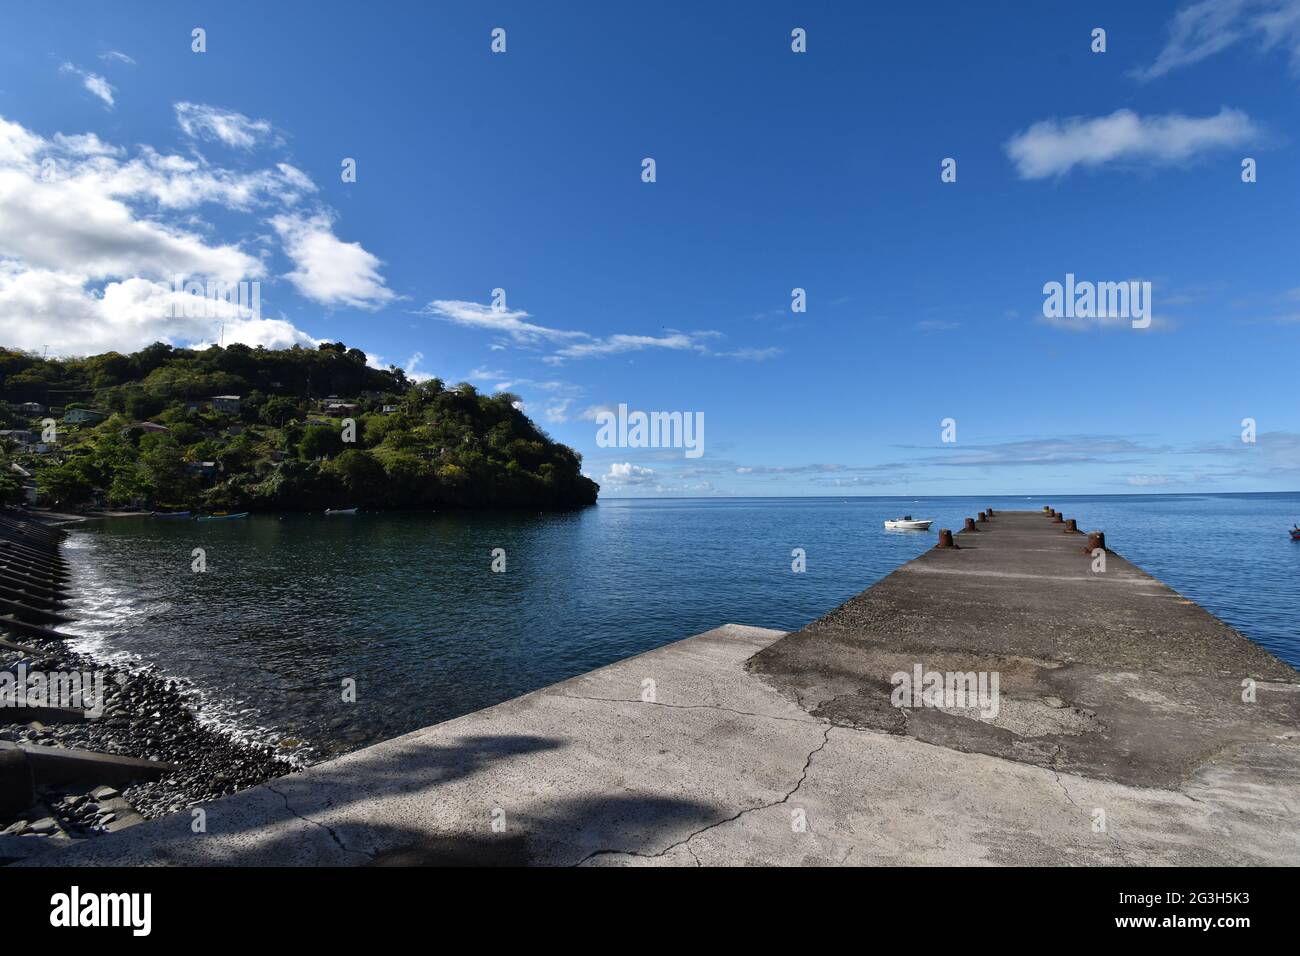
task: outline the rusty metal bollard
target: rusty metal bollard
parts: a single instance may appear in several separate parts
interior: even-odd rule
[[[1105,536],[1103,531],[1095,531],[1089,533],[1086,547],[1084,553],[1089,554],[1098,549],[1106,551]]]
[[[975,520],[969,517],[968,516],[965,520],[964,530],[968,532],[977,532],[978,530],[975,525]]]
[[[986,512],[981,511],[978,515],[978,522],[987,522],[988,518]]]
[[[989,518],[993,517],[995,513],[991,507],[986,508],[986,513]]]
[[[1053,517],[1053,523],[1063,523],[1064,519],[1062,513],[1058,512],[1054,512]]]
[[[1076,519],[1068,519],[1065,523],[1066,527],[1064,528],[1065,533],[1079,533],[1077,525]]]
[[[938,540],[935,547],[939,549],[955,549],[957,546],[954,541],[952,532],[948,529],[940,529],[938,533]]]

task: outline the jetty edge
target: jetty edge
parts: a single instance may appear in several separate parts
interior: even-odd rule
[[[1300,673],[1053,513],[986,512],[985,517],[797,633],[729,624],[482,710],[378,744],[206,805],[206,832],[195,834],[189,812],[153,820],[20,865],[321,864],[755,865],[770,864],[1293,865],[1300,861]],[[987,720],[976,707],[894,706],[895,675],[924,671],[999,674],[998,714]]]

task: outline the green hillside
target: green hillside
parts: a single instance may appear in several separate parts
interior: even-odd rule
[[[595,503],[599,485],[580,474],[581,455],[549,438],[516,405],[512,394],[481,395],[468,382],[449,388],[439,379],[411,382],[402,370],[369,368],[364,353],[337,343],[275,351],[238,345],[194,351],[157,343],[129,356],[116,353],[56,360],[0,348],[0,453],[0,501],[18,502],[36,486],[40,504],[63,508],[92,506],[147,509],[308,510],[357,506],[368,509],[488,508],[565,509]],[[48,442],[48,421],[56,422],[55,442]]]

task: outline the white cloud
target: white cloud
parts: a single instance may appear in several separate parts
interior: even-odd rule
[[[94,132],[82,134],[67,135],[60,133],[56,133],[53,138],[55,143],[65,153],[78,157],[118,157],[124,155],[125,149],[104,143]]]
[[[183,132],[192,139],[221,142],[230,147],[248,151],[261,140],[271,137],[273,130],[270,122],[264,119],[254,120],[239,112],[203,104],[180,102],[174,104],[176,118]]]
[[[0,340],[10,347],[33,350],[49,349],[52,354],[92,354],[109,350],[136,350],[158,340],[201,345],[218,340],[279,348],[298,344],[314,346],[320,341],[283,320],[259,318],[231,303],[209,303],[207,315],[186,317],[183,297],[171,292],[161,292],[157,283],[138,277],[108,282],[100,290],[87,289],[87,276],[71,272],[31,268],[11,260],[0,260]]]
[[[1207,151],[1242,144],[1261,133],[1245,113],[1224,107],[1216,115],[1199,118],[1173,113],[1143,117],[1125,108],[1103,117],[1073,117],[1040,121],[1012,137],[1005,147],[1022,179],[1038,179],[1065,175],[1077,166],[1096,168],[1111,163],[1167,165],[1179,163]]]
[[[517,342],[531,343],[541,340],[559,340],[579,338],[589,338],[586,333],[549,328],[526,321],[532,316],[523,310],[497,309],[492,306],[463,300],[433,300],[421,312],[462,326],[498,332],[508,335]]]
[[[611,464],[609,473],[600,478],[599,482],[620,486],[649,484],[656,480],[655,470],[647,467],[638,466],[628,462]]]
[[[673,333],[666,336],[652,336],[619,334],[563,347],[544,360],[556,365],[567,359],[579,359],[604,356],[653,348],[657,349],[707,351],[699,342],[696,336],[683,333]]]
[[[34,174],[37,170],[36,157],[46,146],[44,139],[38,135],[31,133],[18,123],[7,121],[0,115],[0,168],[9,167],[27,171]]]
[[[325,212],[307,216],[296,213],[284,213],[269,220],[297,268],[286,275],[302,295],[326,306],[347,306],[364,309],[377,309],[396,298],[379,271],[382,262],[357,242],[347,243],[334,236],[332,220]]]
[[[198,235],[136,216],[125,203],[104,193],[95,177],[39,181],[18,170],[0,168],[0,256],[20,259],[33,268],[79,273],[93,279],[139,275],[156,279],[169,279],[176,274],[209,276],[234,281],[263,274],[262,262],[231,245],[209,245]]]
[[[1134,71],[1138,79],[1147,81],[1160,77],[1175,69],[1194,64],[1242,42],[1253,40],[1264,53],[1279,48],[1288,54],[1292,70],[1300,74],[1300,0],[1200,0],[1179,10],[1168,25],[1169,38],[1152,65]]]
[[[778,347],[767,347],[765,348],[742,348],[730,351],[716,352],[717,356],[733,358],[743,361],[763,362],[783,354],[784,350]]]
[[[224,341],[276,346],[317,344],[319,340],[283,319],[262,319],[234,304],[212,303],[203,318],[186,317],[184,309],[173,307],[177,295],[157,285],[178,277],[233,282],[262,279],[267,271],[262,259],[236,244],[213,239],[207,226],[192,211],[206,203],[240,211],[269,205],[285,210],[316,188],[304,174],[287,164],[244,174],[214,167],[200,158],[163,155],[145,145],[128,161],[125,150],[89,134],[55,134],[48,140],[0,117],[0,342],[19,348],[49,349],[55,354],[86,354],[112,349],[133,350],[158,340],[187,344],[216,341],[225,323]]]
[[[106,63],[120,63],[126,65],[135,65],[136,61],[128,55],[119,51],[110,51],[98,57]]]
[[[564,398],[566,399],[554,399],[550,401],[544,406],[543,413],[548,421],[554,423],[564,423],[568,421],[568,408],[572,403],[572,399]]]
[[[781,353],[781,349],[743,349],[721,352],[711,351],[706,342],[722,335],[714,331],[682,332],[670,329],[663,335],[614,334],[602,337],[581,331],[560,329],[536,324],[528,312],[517,309],[499,309],[491,305],[462,300],[433,300],[419,312],[457,325],[503,334],[515,345],[534,347],[548,343],[555,349],[542,360],[553,365],[560,365],[569,360],[601,357],[650,349],[687,351],[751,361],[762,361]],[[495,351],[504,350],[505,344],[499,341],[490,347]]]
[[[150,146],[143,146],[136,157],[125,163],[101,161],[84,163],[76,171],[79,176],[96,178],[102,191],[110,195],[131,199],[149,199],[168,209],[190,209],[205,204],[216,203],[241,211],[268,204],[291,205],[299,201],[303,195],[315,192],[316,188],[306,174],[283,162],[272,169],[238,172],[213,166],[201,158],[160,154]]]
[[[1126,482],[1128,485],[1136,487],[1149,487],[1167,485],[1175,482],[1176,480],[1173,476],[1164,474],[1136,474],[1127,477]]]
[[[423,362],[424,357],[423,352],[417,351],[410,356],[405,364],[404,369],[405,374],[408,379],[415,382],[422,382],[437,377],[433,374],[424,372],[419,370],[418,366]]]
[[[82,70],[71,63],[66,62],[60,67],[60,72],[73,74],[81,79],[84,88],[103,102],[111,110],[115,104],[114,93],[116,89],[101,76],[87,71]]]

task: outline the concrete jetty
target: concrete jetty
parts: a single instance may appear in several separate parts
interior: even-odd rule
[[[754,627],[724,626],[466,716],[405,735],[207,805],[201,833],[188,811],[113,833],[27,864],[231,864],[382,865],[415,864],[684,865],[801,864],[1296,865],[1300,856],[1300,674],[1054,513],[991,512],[803,630],[790,634]]]

